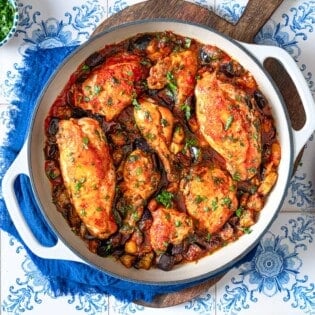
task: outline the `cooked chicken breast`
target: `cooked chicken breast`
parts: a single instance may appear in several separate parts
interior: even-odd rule
[[[106,138],[97,121],[90,118],[82,118],[80,119],[61,120],[59,123],[59,129],[56,136],[60,154],[60,167],[65,186],[74,207],[77,213],[91,234],[102,239],[107,238],[117,230],[117,226],[114,220],[111,208],[113,203],[115,192],[115,172]]]
[[[141,80],[145,79],[147,72],[146,68],[141,65],[141,60],[140,56],[124,53],[108,58],[102,66],[93,70],[86,80],[81,85],[75,86],[74,95],[75,105],[96,114],[100,114],[105,116],[106,121],[110,121],[117,117],[123,109],[132,103],[132,100],[137,96],[137,86],[140,86]]]
[[[139,100],[139,106],[134,108],[134,115],[136,123],[141,133],[152,149],[156,151],[162,162],[167,174],[169,181],[173,181],[176,177],[176,173],[174,169],[174,156],[170,150],[170,144],[171,144],[174,119],[173,115],[169,109],[158,105],[151,98],[143,98]]]
[[[182,180],[181,185],[181,189],[187,210],[190,216],[195,219],[198,224],[198,228],[212,234],[218,232],[228,220],[238,207],[238,202],[236,194],[236,188],[229,174],[217,167],[208,167],[199,165],[192,168],[188,177]]]
[[[257,172],[261,163],[261,127],[259,118],[255,109],[248,106],[246,102],[246,95],[244,91],[239,89],[230,83],[224,83],[216,78],[216,73],[205,72],[197,82],[195,90],[196,100],[196,114],[201,132],[211,147],[215,149],[225,159],[227,169],[235,180],[247,180],[254,176]]]
[[[196,50],[190,50],[175,52],[164,58],[159,60],[150,70],[150,75],[147,80],[149,89],[161,89],[168,84],[175,97],[175,105],[178,109],[182,108],[188,98],[193,95],[195,82],[195,78],[197,70],[197,61],[198,59]]]
[[[134,227],[136,222],[141,218],[146,200],[156,191],[161,177],[159,172],[156,169],[151,154],[138,149],[130,153],[124,164],[123,171],[123,181],[120,188],[123,193],[123,196],[126,214],[124,220],[124,224],[126,224],[130,227]]]
[[[193,233],[193,224],[192,219],[186,213],[180,212],[175,209],[161,207],[156,210],[152,212],[153,220],[152,225],[150,229],[150,233],[151,245],[155,252],[165,252],[169,244],[175,245],[179,244],[186,238]]]

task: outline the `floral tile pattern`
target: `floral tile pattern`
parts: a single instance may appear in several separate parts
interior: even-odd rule
[[[219,315],[256,314],[315,314],[315,276],[313,259],[315,231],[315,167],[313,160],[315,153],[314,136],[307,144],[300,164],[291,182],[282,211],[270,229],[261,240],[251,260],[227,272],[219,282],[202,295],[181,305],[164,309],[162,314],[195,314],[204,315],[215,314]],[[123,0],[78,0],[62,1],[18,0],[21,20],[15,38],[4,48],[0,48],[0,60],[12,60],[1,64],[0,73],[0,104],[9,104],[14,97],[13,84],[17,76],[23,54],[26,48],[71,46],[84,42],[103,19],[139,1]],[[83,314],[93,315],[132,314],[159,314],[161,310],[146,307],[132,303],[121,302],[110,296],[95,294],[58,297],[54,296],[46,278],[38,271],[20,243],[3,231],[0,235],[0,284],[0,296],[1,314],[64,314],[70,315]],[[293,0],[285,1],[256,37],[256,43],[280,46],[289,52],[300,67],[315,98],[315,87],[314,83],[315,67],[313,60],[313,53],[315,49],[315,0]],[[244,0],[189,0],[214,11],[234,24],[240,18],[248,1]],[[0,105],[0,145],[5,147],[6,131],[12,128],[8,111],[13,111],[9,105]],[[0,155],[0,179],[6,168]]]
[[[315,99],[315,87],[314,83],[315,67],[315,63],[313,62],[312,51],[314,51],[315,35],[314,31],[315,25],[315,1],[295,1],[284,1],[280,7],[257,35],[255,41],[260,44],[271,45],[281,47],[287,51],[293,57],[300,67]],[[298,168],[291,182],[285,206],[286,210],[296,211],[297,208],[307,211],[313,210],[315,205],[314,184],[313,178],[315,173],[312,157],[314,156],[314,136],[312,136],[306,146],[302,163]]]
[[[248,1],[244,0],[240,1],[236,0],[217,0],[215,3],[215,8],[214,10],[216,14],[222,17],[232,23],[235,24],[243,14],[245,8]]]
[[[282,213],[269,232],[267,232],[260,242],[253,259],[227,274],[225,279],[231,279],[228,281],[223,281],[224,285],[217,284],[218,292],[218,307],[222,314],[235,314],[248,309],[248,315],[255,309],[255,314],[257,314],[255,304],[261,301],[268,299],[269,303],[281,303],[282,314],[296,314],[300,311],[305,314],[314,314],[314,308],[315,296],[314,291],[315,279],[315,275],[309,273],[307,258],[307,252],[314,251],[315,222],[315,218],[314,214],[310,215],[304,214],[294,214]]]

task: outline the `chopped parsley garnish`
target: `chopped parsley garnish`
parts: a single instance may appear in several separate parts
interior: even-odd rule
[[[136,167],[136,175],[138,176],[142,174],[143,172],[143,171],[142,167],[138,167],[137,169]]]
[[[196,145],[197,143],[196,139],[192,138],[190,138],[186,140],[185,145],[185,149],[190,148]]]
[[[49,178],[53,180],[57,178],[58,176],[59,178],[59,174],[55,172],[52,170],[50,171],[49,171],[47,175],[48,175]]]
[[[187,120],[189,120],[191,117],[191,109],[190,105],[189,105],[185,103],[186,104],[184,104],[180,107],[181,109],[184,113]]]
[[[174,197],[173,193],[166,191],[162,191],[157,195],[156,200],[167,208],[170,208],[172,205],[172,200]]]
[[[206,237],[206,241],[209,242],[210,242],[210,241],[212,237],[211,233],[207,233]]]
[[[190,48],[192,40],[189,38],[185,38],[185,48]]]
[[[211,201],[211,206],[213,211],[217,210],[218,206],[218,198],[216,198]]]
[[[145,137],[147,139],[152,141],[152,140],[156,139],[156,135],[152,133],[151,134],[150,132],[146,134]]]
[[[132,212],[131,217],[132,215],[133,220],[138,221],[139,219],[139,215],[137,211],[133,211],[135,212]]]
[[[175,222],[175,226],[178,227],[179,227],[183,224],[182,223],[180,220],[176,220]]]
[[[234,116],[232,115],[230,115],[227,119],[225,123],[224,130],[227,131],[230,127],[234,119]]]
[[[87,148],[89,143],[89,138],[87,137],[83,137],[82,140],[84,148]]]
[[[235,212],[236,216],[239,218],[242,216],[244,209],[241,207],[239,207]]]
[[[79,191],[83,186],[84,182],[85,184],[86,178],[82,178],[75,183],[75,187],[73,188],[75,188],[75,192],[79,192]]]
[[[165,219],[168,221],[170,221],[171,217],[170,213],[165,213]]]
[[[168,121],[164,118],[161,119],[161,124],[163,127],[167,127],[169,125]]]
[[[10,1],[3,1],[1,0],[0,3],[0,41],[4,39],[10,31],[13,25],[14,13],[14,8]]]
[[[131,154],[130,156],[129,154],[128,161],[133,162],[137,161],[139,158],[139,156],[135,154]]]
[[[98,254],[103,256],[104,257],[111,255],[113,251],[113,245],[110,243],[106,243],[108,244],[102,245],[98,248]]]
[[[95,85],[94,88],[94,94],[97,95],[102,91],[102,87],[98,85]]]
[[[194,200],[194,203],[199,204],[207,199],[207,197],[205,196],[197,195]]]
[[[90,67],[88,65],[84,64],[81,69],[84,71],[89,71],[90,69]]]
[[[132,104],[135,108],[137,110],[141,109],[141,106],[135,97],[132,101]]]
[[[249,228],[251,227],[245,227],[240,229],[246,234],[249,234],[253,231]]]
[[[169,89],[170,89],[173,94],[177,92],[177,85],[173,74],[170,71],[166,73],[168,74],[166,75],[168,84],[167,84]]]
[[[238,181],[242,180],[241,179],[241,177],[239,173],[237,172],[235,172],[232,176],[233,180]]]
[[[251,167],[247,169],[249,173],[256,174],[257,172],[257,168],[253,167]]]
[[[225,197],[223,198],[222,199],[222,205],[224,205],[228,207],[229,208],[230,208],[232,201],[229,197]]]
[[[82,208],[80,211],[80,215],[84,217],[87,215],[86,210],[87,209]]]
[[[140,62],[141,65],[146,66],[151,66],[151,64],[150,60],[146,59],[142,59]]]
[[[123,204],[125,205],[121,205],[119,208],[119,210],[124,216],[128,213],[134,213],[136,209],[135,208],[133,205],[127,204]]]
[[[252,185],[249,190],[249,191],[252,195],[256,193],[258,189],[258,187],[253,185]]]

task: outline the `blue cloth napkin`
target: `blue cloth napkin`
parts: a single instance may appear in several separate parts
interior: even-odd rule
[[[181,284],[169,286],[163,286],[145,285],[121,280],[112,277],[101,271],[87,265],[80,263],[67,261],[43,259],[33,254],[24,244],[10,219],[4,201],[0,198],[0,228],[14,236],[23,243],[31,259],[46,278],[50,281],[51,287],[56,296],[67,294],[103,293],[110,294],[121,300],[130,301],[141,300],[149,302],[158,294],[175,292],[202,282],[201,280],[188,284]],[[8,135],[9,145],[0,153],[5,157],[6,165],[10,165],[23,145],[36,102],[44,85],[57,67],[76,47],[60,47],[62,48],[28,50],[25,54],[23,66],[19,69],[20,79],[16,85],[17,99],[14,103],[16,108],[11,114],[12,122],[15,127]],[[15,184],[15,190],[22,210],[31,228],[38,240],[45,246],[51,246],[55,244],[56,238],[54,234],[50,229],[42,215],[33,196],[28,177],[20,175]],[[242,261],[250,259],[251,253]]]

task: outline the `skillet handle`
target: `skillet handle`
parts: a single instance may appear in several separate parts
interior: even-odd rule
[[[39,243],[39,242],[35,237],[26,221],[18,202],[14,188],[14,183],[17,177],[22,174],[29,176],[27,164],[27,142],[25,142],[24,146],[4,176],[2,183],[2,188],[3,196],[7,209],[14,224],[20,236],[31,251],[37,256],[48,259],[60,259],[85,263],[67,247],[64,244],[58,237],[57,242],[53,247],[46,247]]]
[[[299,130],[292,129],[293,133],[294,149],[294,160],[296,160],[300,152],[313,133],[315,128],[315,104],[311,92],[303,75],[293,58],[283,49],[278,47],[272,46],[261,45],[253,44],[248,44],[240,43],[248,50],[259,60],[262,65],[266,59],[271,57],[279,61],[287,71],[295,85],[305,111],[306,120],[303,127]]]

